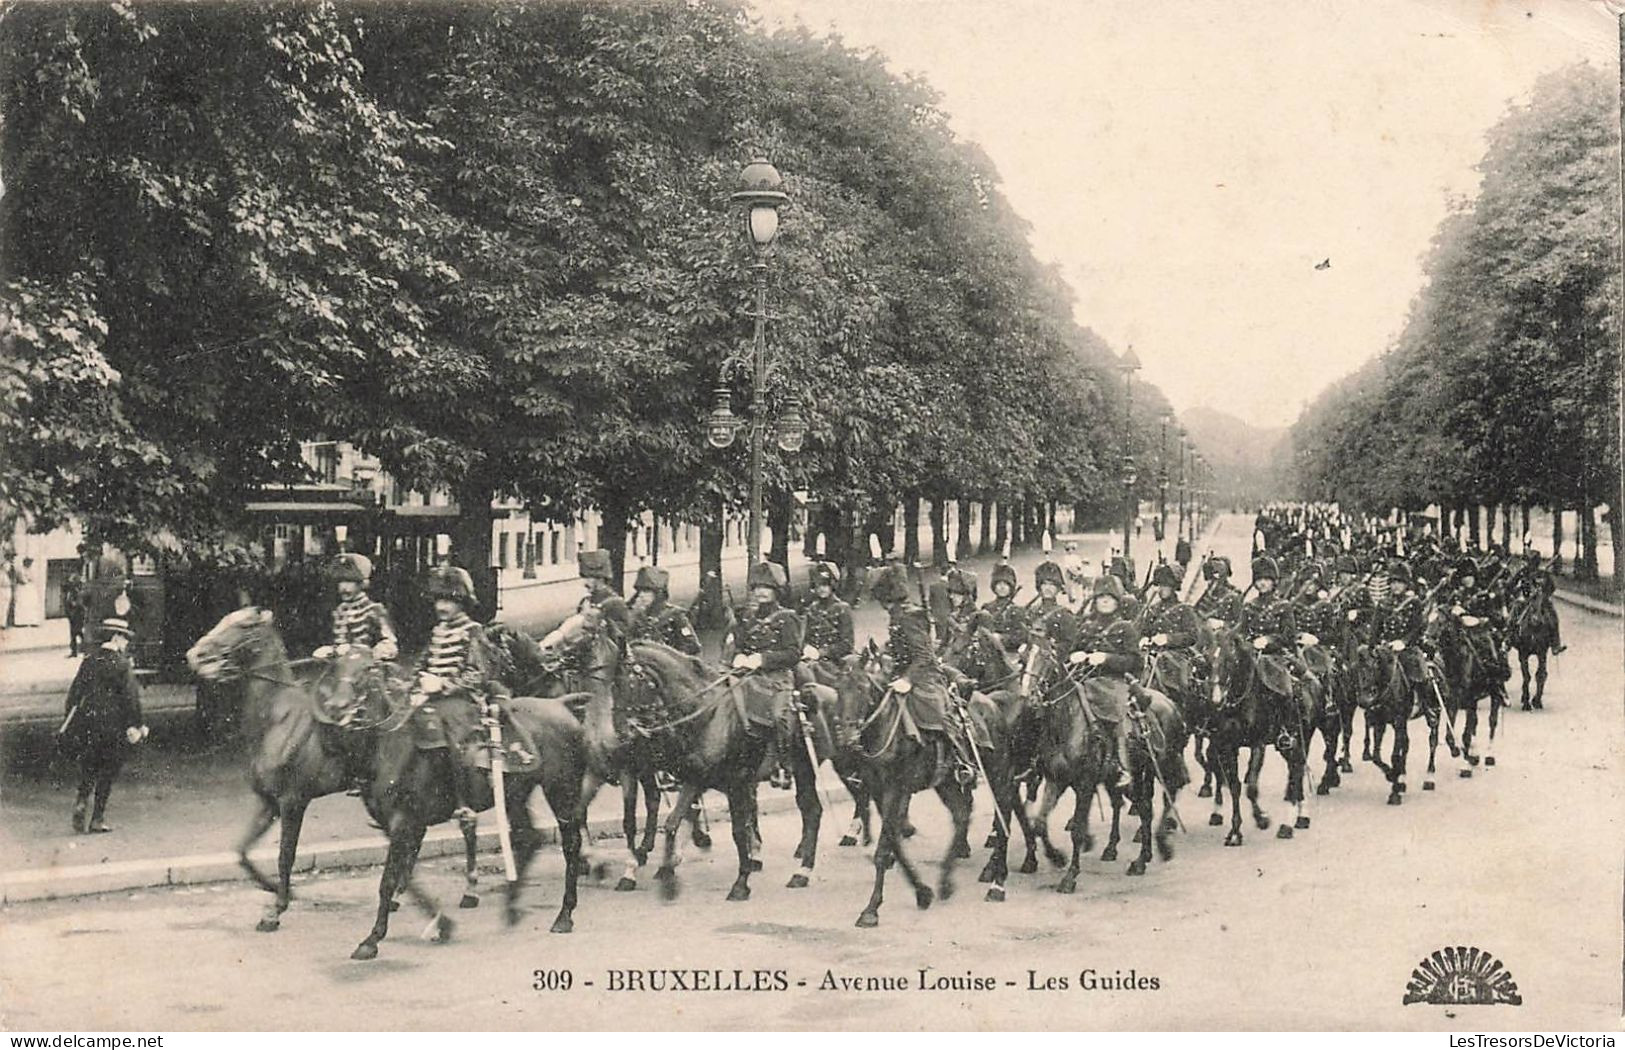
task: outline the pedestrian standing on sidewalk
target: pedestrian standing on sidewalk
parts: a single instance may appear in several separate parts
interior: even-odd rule
[[[63,583],[63,610],[68,622],[70,638],[70,658],[77,657],[84,642],[84,605],[81,580],[75,576],[71,576]]]
[[[132,634],[127,620],[114,617],[101,621],[102,644],[85,657],[68,692],[66,716],[58,734],[63,752],[78,761],[79,777],[71,824],[76,832],[106,833],[112,830],[103,820],[112,785],[127,756],[129,749],[145,738],[149,730],[142,723],[139,685],[127,650]],[[87,819],[87,805],[92,805]]]

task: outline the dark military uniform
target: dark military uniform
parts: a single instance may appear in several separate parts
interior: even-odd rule
[[[130,748],[127,729],[142,727],[140,689],[129,654],[100,647],[90,651],[81,663],[66,697],[65,722],[58,735],[64,753],[78,760],[79,774],[73,820],[74,830],[85,831],[86,805],[94,794],[93,808],[90,814],[89,830],[107,830],[101,823],[115,777],[121,769]],[[103,637],[112,633],[104,624]]]
[[[1027,611],[1010,597],[998,597],[980,607],[981,611],[989,616],[988,627],[998,635],[1006,651],[1013,652],[1026,642],[1029,627]]]
[[[1190,649],[1197,645],[1200,637],[1200,622],[1195,611],[1190,606],[1176,599],[1165,601],[1154,601],[1147,605],[1142,613],[1140,635],[1150,638],[1160,635],[1166,635],[1168,640],[1163,647],[1170,649]]]
[[[1291,604],[1279,598],[1276,592],[1261,593],[1243,607],[1239,634],[1250,644],[1257,638],[1265,638],[1268,644],[1259,651],[1276,654],[1293,652],[1297,633],[1295,612]]]
[[[803,644],[818,649],[820,661],[839,661],[854,652],[855,636],[851,606],[832,592],[828,598],[807,597],[801,611],[804,628]]]
[[[942,731],[946,730],[947,690],[947,675],[934,650],[930,623],[924,608],[911,600],[891,604],[886,650],[891,662],[893,678],[907,678],[911,686],[904,699],[915,722],[921,730]]]
[[[1091,674],[1102,677],[1139,674],[1143,667],[1139,631],[1122,610],[1121,583],[1114,577],[1104,577],[1095,581],[1089,613],[1075,619],[1075,640],[1069,648],[1069,663],[1078,663],[1078,654],[1103,653],[1104,659],[1099,665],[1089,665]],[[1129,781],[1131,768],[1127,723],[1129,691],[1112,689],[1092,691],[1090,695],[1092,711],[1111,726],[1119,769],[1118,784],[1125,787]],[[1098,612],[1098,600],[1103,594],[1118,598],[1119,610],[1109,613]]]
[[[734,687],[741,691],[748,720],[758,725],[772,723],[780,750],[788,746],[792,727],[790,701],[794,687],[793,670],[800,660],[802,644],[800,623],[794,613],[774,603],[766,608],[750,607],[733,628],[724,643],[724,654],[730,658],[760,655],[761,666],[744,674]]]
[[[1242,592],[1229,583],[1228,579],[1213,579],[1196,603],[1195,610],[1198,616],[1204,620],[1217,619],[1233,626],[1241,621],[1242,611]]]
[[[662,596],[645,608],[633,613],[628,633],[629,640],[644,640],[658,642],[691,656],[698,656],[701,652],[700,642],[684,607],[670,604]]]
[[[1028,610],[1030,636],[1041,638],[1047,638],[1055,643],[1059,652],[1066,652],[1076,636],[1076,617],[1074,613],[1055,599],[1043,598]]]

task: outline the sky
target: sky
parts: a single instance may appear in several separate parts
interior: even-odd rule
[[[1476,194],[1485,131],[1545,73],[1582,60],[1612,72],[1618,60],[1616,23],[1596,0],[926,0],[752,0],[767,29],[797,23],[883,53],[894,71],[920,73],[938,90],[957,134],[981,144],[998,167],[1008,199],[1030,224],[1037,257],[1058,264],[1077,297],[1076,317],[1120,351],[1129,345],[1178,411],[1205,404],[1261,426],[1287,426],[1319,391],[1391,345],[1422,282],[1421,259],[1450,205]]]

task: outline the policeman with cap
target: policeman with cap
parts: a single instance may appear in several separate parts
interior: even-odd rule
[[[775,787],[788,788],[792,782],[787,766],[788,749],[793,745],[792,700],[794,686],[793,671],[802,655],[801,629],[795,613],[779,604],[788,580],[781,565],[763,561],[750,566],[746,577],[751,601],[743,616],[735,623],[724,640],[724,654],[733,669],[744,673],[735,687],[744,691],[747,711],[771,712],[775,733],[771,757],[773,763],[770,781]]]
[[[669,602],[669,573],[663,568],[645,565],[639,568],[634,584],[634,592],[630,608],[632,618],[628,633],[629,639],[658,642],[691,656],[700,656],[701,645],[685,609]]]

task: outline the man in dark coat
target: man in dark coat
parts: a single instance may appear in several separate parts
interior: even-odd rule
[[[999,639],[1007,653],[1014,653],[1026,642],[1029,627],[1027,610],[1016,604],[1014,599],[1019,586],[1014,568],[1003,558],[991,572],[991,586],[995,598],[981,607],[986,614],[989,627]]]
[[[751,594],[751,606],[724,639],[723,654],[733,670],[744,672],[732,687],[738,694],[748,723],[754,726],[772,724],[773,746],[767,760],[770,784],[785,789],[793,784],[788,768],[789,747],[795,746],[793,697],[795,669],[803,652],[801,625],[794,612],[779,604],[789,581],[782,566],[761,561],[747,569],[747,584]]]
[[[106,833],[112,830],[103,820],[113,782],[125,761],[129,748],[146,737],[148,728],[141,723],[140,688],[127,649],[132,634],[127,620],[111,616],[98,625],[104,642],[85,657],[69,689],[64,721],[58,732],[63,752],[78,759],[79,777],[71,824],[76,832]],[[94,795],[94,800],[87,819],[87,806]]]
[[[612,564],[609,552],[601,549],[581,552],[578,556],[578,571],[587,593],[581,605],[590,605],[600,612],[605,622],[615,633],[615,637],[625,637],[632,627],[632,614],[626,602],[611,584]]]
[[[808,571],[809,594],[800,608],[803,627],[801,662],[796,669],[797,684],[803,686],[814,683],[830,684],[855,649],[855,633],[851,606],[835,593],[840,579],[839,568],[832,563],[820,561],[813,564]]]
[[[651,566],[640,566],[634,584],[634,593],[630,608],[632,615],[629,637],[634,640],[646,640],[658,642],[691,656],[701,655],[701,644],[684,607],[669,603],[669,574],[667,570]]]

